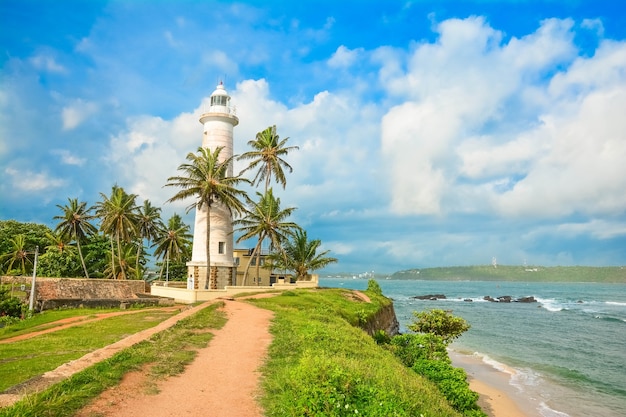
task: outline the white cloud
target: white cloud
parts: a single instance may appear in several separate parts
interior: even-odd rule
[[[40,54],[34,56],[30,58],[30,61],[33,66],[34,67],[39,70],[55,73],[63,73],[67,72],[66,68],[62,65],[56,62],[56,61],[53,57],[46,54]]]
[[[86,163],[86,158],[82,158],[78,157],[68,150],[62,149],[52,149],[51,153],[59,156],[62,164],[71,165],[82,166]]]
[[[202,60],[203,65],[208,68],[212,68],[212,71],[218,70],[226,74],[238,74],[238,64],[231,58],[229,54],[221,50],[215,49],[208,52],[203,55]]]
[[[19,170],[12,168],[6,168],[4,171],[10,182],[13,189],[18,192],[33,192],[47,190],[63,187],[66,183],[63,179],[55,178],[44,172],[35,172],[28,170]]]
[[[626,205],[626,171],[621,163],[626,157],[626,119],[621,114],[626,106],[626,43],[604,42],[592,58],[575,58],[571,20],[546,19],[535,33],[503,44],[501,34],[488,26],[481,17],[463,20],[450,19],[438,25],[439,38],[436,43],[420,43],[408,59],[408,70],[403,74],[402,56],[387,49],[380,51],[388,57],[380,73],[390,93],[402,98],[403,102],[389,109],[382,121],[382,151],[390,171],[391,209],[400,214],[441,214],[453,212],[490,212],[501,215],[561,216],[576,213],[620,213]],[[562,65],[564,70],[555,72]]]
[[[575,212],[591,214],[609,213],[615,214],[623,212],[626,202],[626,169],[624,165],[626,158],[626,119],[623,115],[623,110],[626,106],[626,82],[623,88],[610,91],[597,91],[584,98],[576,112],[559,117],[553,116],[546,118],[545,124],[538,129],[537,135],[545,138],[550,144],[550,151],[538,159],[529,170],[528,175],[511,190],[501,195],[497,200],[497,206],[505,213],[520,215],[537,215],[564,216]]]
[[[603,36],[604,34],[604,26],[601,20],[599,19],[583,19],[582,24],[581,22],[581,27],[591,30],[592,30],[599,36]]]
[[[360,48],[352,50],[349,49],[343,45],[340,45],[328,61],[329,67],[334,68],[347,68],[353,65],[356,61],[361,53],[363,53],[363,48]]]
[[[592,218],[586,221],[578,222],[557,223],[553,225],[539,226],[524,235],[524,239],[532,240],[536,240],[551,236],[557,235],[568,239],[572,239],[581,236],[589,236],[600,240],[611,239],[626,236],[626,222],[616,220],[595,218]]]
[[[71,130],[79,126],[86,119],[98,111],[98,107],[96,103],[90,102],[80,99],[74,99],[72,103],[62,108],[62,124],[63,130]]]

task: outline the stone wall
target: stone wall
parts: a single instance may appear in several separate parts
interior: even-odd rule
[[[96,279],[62,278],[38,278],[36,280],[36,300],[65,299],[131,299],[138,298],[138,294],[146,293],[146,285],[144,281],[140,280],[118,280]],[[25,277],[2,277],[2,283],[14,283],[31,285],[32,277]]]
[[[48,279],[39,283],[37,281],[36,298],[39,300],[67,298],[82,299],[129,299],[138,298],[137,294],[145,293],[145,285],[143,281],[135,280],[116,280],[94,279],[60,279]]]
[[[153,296],[149,292],[150,288],[143,280],[117,280],[95,279],[63,278],[36,278],[35,311],[65,307],[78,308],[86,307],[103,308],[125,308],[135,305],[171,305],[175,302],[173,298]],[[2,276],[1,283],[6,284],[26,285],[28,294],[33,277],[12,277]]]

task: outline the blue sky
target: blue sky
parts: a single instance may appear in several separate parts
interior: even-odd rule
[[[285,190],[274,187],[284,206],[298,206],[293,220],[307,229],[310,238],[317,238],[341,261],[326,271],[391,272],[407,268],[491,263],[493,256],[501,264],[578,265],[626,265],[626,4],[614,0],[536,1],[239,1],[62,1],[0,0],[0,218],[44,223],[53,227],[58,205],[74,197],[93,205],[116,184],[163,208],[163,217],[185,212],[186,203],[164,204],[174,190],[162,187],[187,155],[201,144],[202,128],[198,119],[218,81],[223,80],[241,121],[235,129],[235,153],[242,153],[258,131],[275,124],[280,135],[301,148],[287,158],[294,168]],[[193,226],[193,213],[184,218]]]

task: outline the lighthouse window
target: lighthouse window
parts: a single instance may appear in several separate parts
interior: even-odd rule
[[[219,242],[218,245],[218,253],[220,254],[224,254],[225,242]]]
[[[227,97],[225,96],[221,96],[217,95],[219,96],[212,96],[211,99],[211,105],[214,105],[227,106]]]

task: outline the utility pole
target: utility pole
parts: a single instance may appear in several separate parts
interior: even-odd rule
[[[36,287],[36,273],[38,257],[38,246],[36,246],[33,271],[32,279],[30,296],[29,305],[29,310],[33,312],[34,306],[34,302]]]

